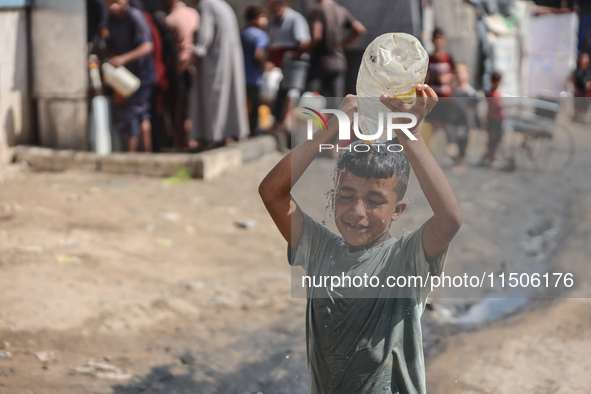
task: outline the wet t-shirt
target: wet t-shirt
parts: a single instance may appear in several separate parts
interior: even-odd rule
[[[447,250],[431,263],[427,262],[423,252],[422,235],[424,225],[412,232],[407,232],[399,239],[391,238],[379,245],[360,252],[349,252],[342,238],[334,234],[304,213],[303,232],[296,252],[289,250],[290,264],[304,267],[306,274],[319,285],[321,277],[377,277],[371,283],[376,287],[355,287],[355,283],[343,283],[342,287],[307,286],[306,330],[310,393],[425,393],[426,389],[420,320],[430,288],[429,277],[442,274]],[[408,287],[396,289],[386,285],[388,277],[403,277],[408,279]],[[410,277],[423,278],[423,282],[416,280],[412,286]]]

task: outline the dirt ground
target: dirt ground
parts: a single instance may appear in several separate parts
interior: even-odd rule
[[[210,182],[194,181],[175,183],[160,179],[84,172],[36,173],[19,164],[4,168],[0,180],[0,393],[178,393],[307,393],[305,346],[305,299],[291,297],[291,271],[286,260],[286,245],[268,217],[256,191],[258,183],[281,156],[276,153],[244,166],[241,170]],[[464,224],[448,256],[446,271],[455,275],[465,272],[533,270],[573,272],[577,285],[574,289],[550,290],[544,296],[572,297],[568,299],[538,299],[502,308],[500,313],[486,310],[483,319],[469,314],[485,304],[481,297],[508,297],[492,288],[480,294],[435,292],[423,319],[429,393],[586,393],[591,384],[586,361],[591,350],[591,303],[585,291],[591,272],[588,268],[591,194],[591,136],[585,127],[572,125],[577,141],[576,161],[565,173],[547,174],[525,169],[506,174],[470,166],[466,175],[448,174],[464,210]],[[320,159],[295,192],[307,211],[321,221],[325,215],[323,198],[334,162]],[[409,211],[392,230],[395,235],[418,227],[431,213],[416,181],[409,187]],[[513,299],[532,298],[531,294],[510,294]],[[482,134],[471,141],[481,147]],[[304,197],[314,190],[315,198]]]

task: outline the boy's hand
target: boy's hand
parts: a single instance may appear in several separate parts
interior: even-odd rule
[[[417,120],[417,125],[410,130],[414,133],[418,128],[418,126],[431,111],[438,101],[439,100],[434,90],[428,85],[422,85],[420,84],[415,86],[417,99],[414,105],[407,104],[397,98],[388,96],[384,94],[379,98],[381,102],[392,111],[398,111],[412,114],[416,116]]]
[[[452,188],[444,174],[423,140],[420,133],[416,133],[417,141],[411,141],[401,132],[396,132],[397,136],[404,139],[404,151],[409,160],[421,187],[432,209],[434,214],[426,223],[423,232],[423,249],[427,261],[432,262],[445,250],[459,229],[462,221],[461,209]],[[427,85],[416,85],[417,102],[412,106],[392,97],[382,96],[380,101],[391,110],[414,114],[417,119],[417,125],[411,130],[414,134],[420,124],[437,103],[438,99],[432,88]]]

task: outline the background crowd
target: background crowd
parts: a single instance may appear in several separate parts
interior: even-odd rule
[[[303,91],[315,92],[325,97],[341,97],[348,93],[356,93],[346,83],[348,63],[344,50],[368,31],[347,8],[331,0],[317,0],[305,16],[290,7],[285,0],[268,0],[264,6],[252,4],[246,8],[240,24],[230,5],[223,0],[200,0],[192,7],[179,0],[163,0],[159,9],[147,12],[141,0],[88,0],[88,38],[90,51],[115,66],[124,66],[141,80],[141,87],[130,97],[122,98],[115,92],[105,92],[112,96],[114,120],[126,141],[126,150],[163,151],[201,150],[224,145],[264,132],[279,133],[289,121],[290,110]],[[499,92],[503,71],[496,68],[476,72],[484,76],[482,85],[474,87],[470,84],[474,70],[465,62],[456,62],[446,47],[446,33],[434,26],[426,46],[431,52],[427,81],[444,100],[431,115],[430,120],[436,127],[445,131],[449,140],[457,143],[460,152],[453,158],[459,169],[465,166],[465,153],[470,129],[484,120],[489,134],[488,150],[480,162],[484,165],[494,166],[495,151],[501,139],[504,116]],[[576,69],[568,80],[576,97],[590,97],[591,87],[588,48],[583,43]],[[588,100],[577,100],[574,113],[575,120],[584,121],[587,115]],[[479,97],[489,96],[487,115],[480,120],[474,113]],[[276,84],[269,103],[269,94],[262,92],[278,72],[284,80]],[[536,13],[573,11],[568,9],[537,7]],[[261,109],[261,98],[272,115]]]

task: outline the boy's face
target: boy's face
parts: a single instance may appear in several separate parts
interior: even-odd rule
[[[256,20],[255,26],[262,30],[265,30],[268,26],[268,19],[266,15],[262,14],[258,16]]]
[[[406,202],[397,202],[398,198],[395,188],[398,180],[395,176],[385,179],[357,177],[347,170],[343,170],[339,179],[334,198],[334,213],[336,225],[339,231],[349,245],[355,247],[371,247],[383,242],[390,237],[389,230],[391,222],[398,219],[406,207]]]

